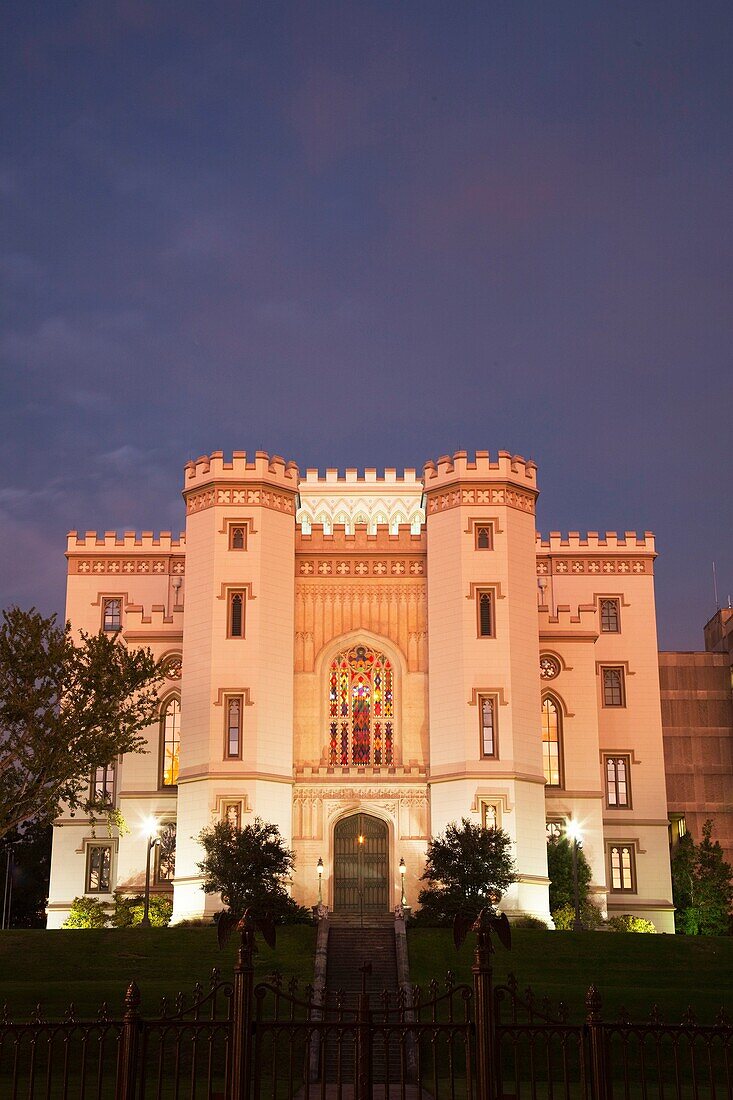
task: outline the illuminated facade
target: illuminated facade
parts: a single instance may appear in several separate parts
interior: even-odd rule
[[[178,830],[175,869],[169,856],[155,858],[154,888],[174,892],[174,921],[212,913],[218,901],[201,891],[199,831],[222,816],[244,825],[256,815],[277,823],[296,856],[293,896],[307,906],[319,899],[318,860],[323,859],[322,900],[341,911],[385,912],[399,903],[403,876],[408,902],[415,906],[428,838],[462,817],[498,825],[510,835],[519,878],[501,902],[508,914],[531,913],[549,921],[546,836],[577,824],[593,873],[592,890],[603,911],[646,915],[660,931],[673,931],[653,583],[653,536],[535,535],[536,466],[518,456],[457,453],[426,464],[421,478],[412,470],[299,472],[295,465],[257,451],[253,459],[216,453],[188,465],[185,473],[186,535],[69,535],[67,615],[76,628],[120,630],[128,645],[146,644],[167,661],[159,724],[148,731],[148,754],[129,756],[94,780],[100,798],[118,806],[131,831],[113,838],[77,819],[61,818],[54,834],[49,927],[61,925],[75,896],[86,892],[110,901],[112,891],[141,892],[147,842],[138,824],[149,816]]]

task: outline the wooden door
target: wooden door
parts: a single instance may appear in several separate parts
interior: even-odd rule
[[[388,829],[384,822],[368,814],[358,813],[341,820],[336,826],[334,836],[334,911],[338,913],[361,914],[383,914],[389,910],[389,888]]]

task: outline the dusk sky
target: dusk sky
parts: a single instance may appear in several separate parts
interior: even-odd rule
[[[306,466],[415,466],[457,448],[517,451],[539,463],[539,530],[654,530],[661,647],[702,649],[702,626],[714,611],[711,563],[716,560],[721,602],[733,591],[732,331],[733,6],[726,2],[548,3],[409,0],[343,2],[136,0],[4,0],[0,15],[3,126],[0,141],[0,384],[0,603],[63,611],[66,531],[183,528],[182,467],[189,458],[217,449],[269,450]]]

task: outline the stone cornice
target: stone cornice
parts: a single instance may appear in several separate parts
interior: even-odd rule
[[[267,481],[234,483],[227,481],[219,483],[215,482],[207,484],[203,487],[184,490],[187,514],[192,514],[218,506],[231,506],[262,507],[289,515],[294,515],[297,490],[281,486],[274,486]]]
[[[506,506],[534,516],[537,494],[537,490],[526,488],[519,489],[510,483],[498,483],[494,481],[467,485],[456,484],[434,489],[426,488],[427,510],[428,517],[457,507],[482,506],[489,507]]]

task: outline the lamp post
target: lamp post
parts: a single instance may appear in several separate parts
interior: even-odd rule
[[[317,864],[318,886],[318,903],[319,907],[323,905],[322,898],[322,879],[324,871],[324,866],[322,857],[319,857]]]
[[[577,822],[569,821],[566,826],[566,834],[572,843],[572,864],[574,899],[574,911],[573,931],[579,931],[585,930],[581,919],[578,870],[578,856],[579,844],[582,834]]]
[[[151,924],[149,916],[150,892],[151,856],[152,851],[160,842],[160,838],[158,834],[159,822],[153,817],[147,819],[144,825],[144,831],[147,838],[146,870],[145,883],[144,908],[141,923],[141,927],[149,928]]]
[[[407,870],[403,856],[400,860],[399,870],[401,881],[401,900],[400,904],[403,909],[406,905],[405,884],[405,877]]]

